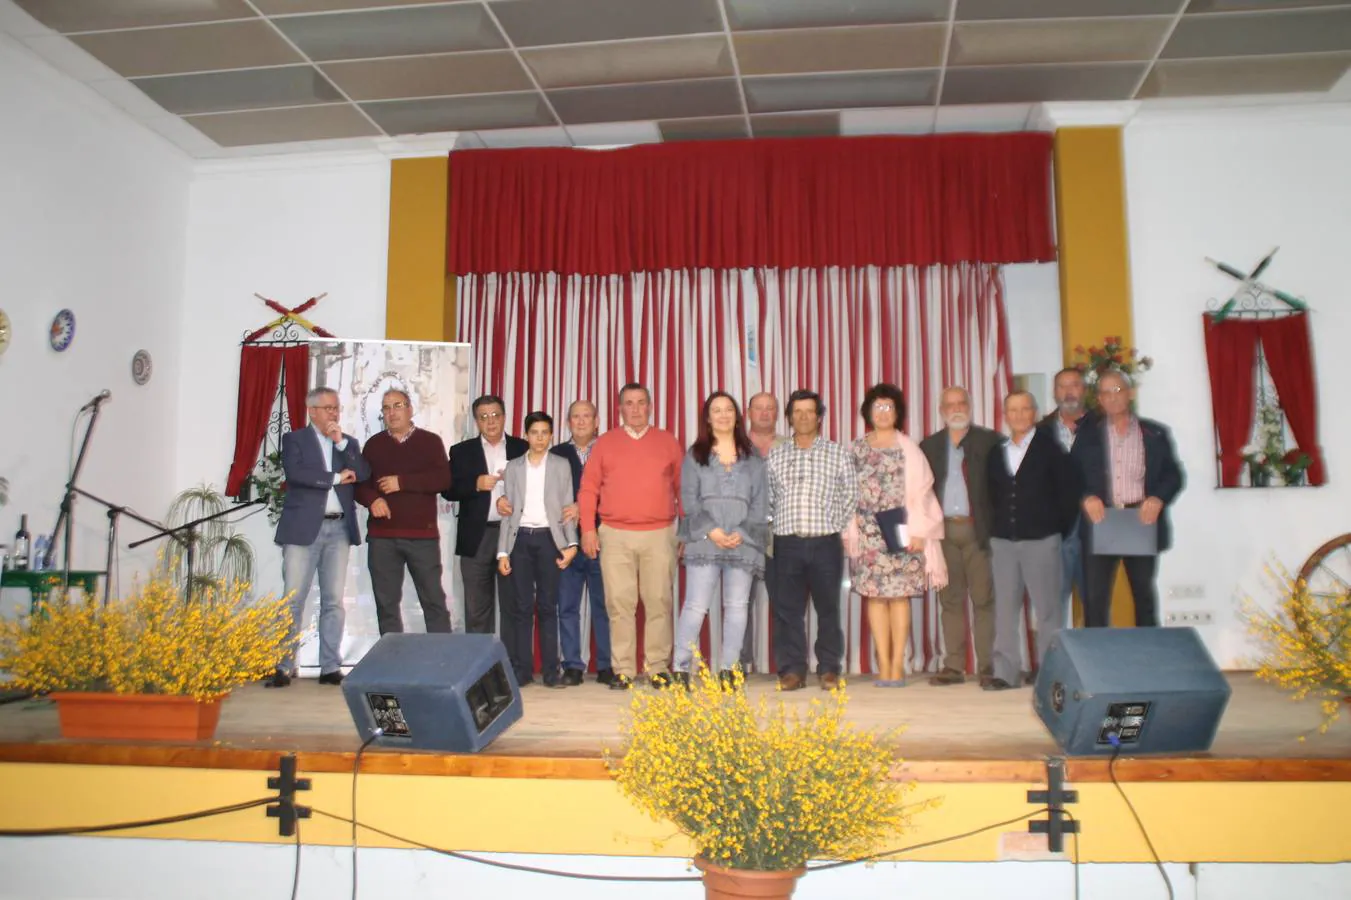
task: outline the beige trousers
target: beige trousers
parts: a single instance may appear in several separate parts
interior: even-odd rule
[[[652,674],[669,671],[673,642],[673,582],[676,560],[675,524],[660,529],[640,531],[619,529],[601,523],[598,530],[601,548],[600,558],[606,605],[610,620],[612,667],[616,674],[632,678],[638,673],[637,664],[636,613],[641,599],[645,615],[644,638],[645,673]]]

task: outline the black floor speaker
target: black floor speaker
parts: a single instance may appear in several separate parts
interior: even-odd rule
[[[372,743],[383,747],[470,753],[482,750],[523,716],[520,693],[503,644],[490,634],[392,634],[381,637],[344,680],[342,688],[358,732],[364,740],[378,727],[384,733]]]
[[[1113,754],[1119,744],[1122,754],[1181,753],[1209,750],[1232,690],[1193,628],[1164,628],[1104,628],[1063,630],[1054,637],[1039,671],[1034,690],[1034,709],[1067,755]]]

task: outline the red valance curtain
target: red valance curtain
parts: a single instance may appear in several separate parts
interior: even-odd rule
[[[804,268],[1034,262],[1054,260],[1051,196],[1051,135],[1040,133],[801,139],[654,144],[604,151],[569,148],[458,151],[449,156],[448,271],[460,275],[513,272],[600,275],[683,269]]]
[[[292,431],[304,426],[306,417],[305,400],[308,389],[308,368],[309,348],[307,344],[285,346],[245,344],[241,345],[240,368],[236,421],[236,443],[226,485],[226,496],[237,497],[257,463],[261,447],[272,417],[276,411],[279,376],[283,375],[288,419]]]

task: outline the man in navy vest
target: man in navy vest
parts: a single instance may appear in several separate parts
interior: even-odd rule
[[[291,596],[291,639],[298,635],[312,584],[318,574],[320,598],[319,631],[320,684],[336,685],[342,683],[341,648],[345,617],[344,588],[351,547],[361,542],[354,506],[354,485],[369,478],[370,470],[356,438],[343,432],[338,423],[340,410],[337,392],[327,388],[315,388],[306,396],[310,427],[282,435],[282,460],[287,490],[274,541],[283,547],[284,591]],[[289,685],[295,674],[295,644],[266,685],[279,688]]]

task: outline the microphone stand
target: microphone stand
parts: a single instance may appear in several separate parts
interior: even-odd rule
[[[62,536],[64,541],[62,575],[63,584],[68,590],[71,567],[73,528],[73,505],[77,490],[76,486],[86,455],[92,434],[96,425],[104,398],[101,395],[92,402],[92,413],[84,434],[78,454],[65,489],[57,522],[52,534],[52,540],[43,559],[43,568],[50,569],[54,561],[56,537]],[[91,405],[85,405],[76,416],[83,412]]]
[[[261,498],[249,502],[232,506],[220,511],[172,528],[168,528],[154,524],[160,530],[154,535],[128,545],[130,550],[147,543],[167,537],[173,538],[186,548],[187,576],[185,591],[185,600],[192,600],[195,571],[195,550],[198,539],[198,526],[248,507],[265,504],[267,499]]]
[[[125,515],[161,533],[166,528],[163,524],[143,517],[126,507],[116,505],[77,487],[72,487],[71,491],[75,494],[95,502],[106,508],[109,522],[103,602],[105,607],[110,603],[114,556],[117,541],[118,516]]]

